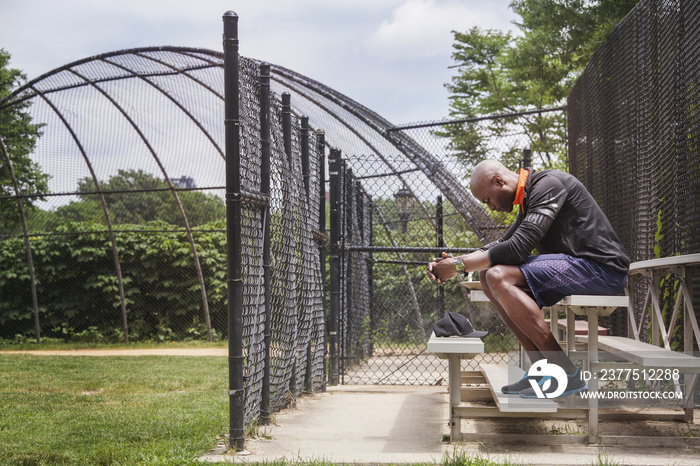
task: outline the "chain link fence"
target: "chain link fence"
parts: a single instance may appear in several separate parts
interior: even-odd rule
[[[31,115],[44,131],[30,159],[49,179],[43,192],[19,182],[0,197],[3,211],[0,315],[3,339],[57,338],[88,341],[182,340],[228,338],[227,314],[224,134],[218,117],[224,97],[221,54],[197,49],[160,48],[113,52],[68,65],[31,82],[1,103],[5,107],[31,102]],[[464,290],[455,282],[440,288],[426,278],[425,263],[444,250],[461,254],[501,236],[505,218],[486,213],[465,187],[467,170],[448,143],[444,133],[476,122],[397,128],[368,109],[313,80],[278,66],[270,65],[270,147],[271,155],[269,195],[262,193],[260,93],[260,61],[240,59],[241,186],[255,202],[243,202],[240,234],[243,273],[243,336],[248,353],[246,376],[253,402],[247,406],[247,418],[269,415],[260,395],[266,368],[271,371],[272,410],[307,385],[310,372],[315,389],[322,385],[323,362],[323,252],[315,252],[325,240],[325,194],[335,169],[325,175],[324,146],[340,148],[344,170],[338,211],[343,225],[336,240],[342,281],[337,290],[340,304],[328,325],[333,382],[430,384],[445,376],[441,362],[423,352],[432,327],[447,309],[468,312],[476,326],[490,331],[488,360],[501,360],[515,349],[514,342],[488,305],[468,303]],[[520,153],[527,142],[522,132],[513,131],[485,144],[493,153]],[[268,319],[257,311],[268,302],[273,310]],[[275,364],[264,363],[263,349],[268,347]],[[264,252],[266,226],[270,230],[269,255]],[[168,125],[152,116],[168,114]]]
[[[32,153],[23,158],[12,135],[3,134],[0,168],[0,339],[19,342],[57,339],[90,343],[226,339],[231,337],[228,315],[227,253],[238,248],[242,267],[241,322],[233,328],[242,333],[245,389],[244,423],[266,418],[304,391],[319,391],[325,386],[324,284],[325,240],[321,218],[325,215],[323,134],[312,130],[307,119],[294,115],[287,96],[271,93],[264,105],[261,63],[240,58],[240,184],[243,194],[239,218],[240,232],[230,242],[227,238],[223,57],[221,53],[196,49],[162,47],[113,52],[70,64],[30,82],[0,102],[3,112],[18,108],[40,125],[43,133]],[[268,154],[267,169],[262,167],[264,145]],[[46,178],[45,184],[30,181],[34,178]],[[263,104],[268,111],[266,119],[261,118]],[[265,120],[268,137],[261,137]]]
[[[501,128],[499,138],[487,138],[482,146],[487,158],[501,158],[508,153],[513,163],[522,163],[522,157],[533,159],[524,127],[531,118],[550,113],[564,115],[563,108],[452,122],[433,122],[389,128],[383,133],[405,153],[400,156],[381,154],[358,156],[331,153],[330,167],[331,205],[331,265],[336,259],[338,268],[331,267],[331,312],[329,326],[332,332],[337,329],[338,352],[331,343],[331,382],[337,376],[339,383],[362,384],[408,384],[419,385],[442,384],[446,375],[447,363],[426,352],[426,343],[436,322],[449,310],[468,315],[475,328],[490,331],[485,339],[486,353],[474,359],[463,361],[464,369],[477,369],[480,363],[501,363],[518,358],[519,346],[488,303],[469,302],[467,289],[454,280],[444,286],[438,286],[427,277],[426,264],[443,251],[456,255],[467,253],[502,235],[515,214],[487,213],[478,205],[462,203],[462,192],[468,183],[470,164],[461,158],[448,135],[488,126],[496,122]],[[338,312],[334,314],[334,293]],[[537,160],[546,155],[535,153]]]
[[[329,220],[329,311],[327,316],[329,383],[394,384],[433,384],[446,376],[446,364],[425,353],[425,344],[434,324],[446,309],[467,312],[470,305],[481,312],[474,323],[492,331],[488,361],[500,361],[516,352],[514,342],[488,305],[467,303],[464,292],[456,282],[449,284],[446,292],[429,280],[425,272],[427,262],[442,251],[464,253],[500,237],[503,231],[505,218],[491,215],[474,199],[465,184],[466,167],[448,146],[449,139],[439,133],[447,130],[427,124],[415,129],[397,127],[362,105],[312,79],[273,64],[271,86],[277,94],[291,93],[295,111],[324,130],[330,153],[328,164]],[[502,139],[491,138],[483,147],[521,153],[527,145],[527,138],[517,126],[524,124],[526,115],[520,115],[520,121],[506,121],[500,133]],[[436,228],[438,223],[437,202],[441,195],[445,232],[442,246],[437,245]],[[452,123],[453,128],[471,127],[475,122]],[[411,204],[399,213],[397,204]],[[440,308],[443,293],[447,302]]]
[[[226,336],[225,278],[221,274],[226,258],[224,193],[222,176],[225,162],[222,149],[220,124],[214,118],[221,108],[220,60],[207,51],[161,48],[117,52],[94,57],[62,67],[26,84],[0,103],[6,113],[25,106],[42,133],[30,157],[20,157],[12,134],[1,134],[7,146],[0,159],[3,173],[0,213],[0,338],[14,340],[56,338],[90,342],[201,339],[217,340]]]
[[[639,3],[615,29],[606,44],[597,51],[574,88],[568,100],[570,161],[571,173],[583,182],[605,211],[633,261],[700,252],[700,117],[698,111],[700,107],[700,10],[696,1],[645,0]],[[643,278],[634,280],[630,287],[635,297],[635,319],[646,329],[649,323],[648,303],[643,302],[650,282]],[[667,326],[670,322],[678,289],[676,277],[672,273],[664,281],[661,297]],[[613,332],[618,335],[628,335],[626,313],[618,312],[612,315]],[[697,314],[700,310],[700,277],[696,271],[688,280],[692,285],[692,301]],[[677,339],[683,334],[681,328],[670,329]],[[648,338],[648,332],[642,332],[642,338]]]
[[[238,299],[241,308],[233,309],[233,314],[240,314],[242,329],[236,328],[235,316],[231,331],[242,331],[243,383],[245,388],[244,425],[258,419],[266,423],[270,421],[270,413],[279,410],[303,391],[309,392],[321,390],[325,385],[324,284],[319,247],[324,239],[319,230],[320,211],[325,208],[321,195],[323,184],[320,167],[323,161],[322,135],[310,130],[308,118],[298,118],[292,114],[290,93],[276,97],[270,93],[270,66],[241,57],[238,62],[240,119],[239,155],[232,159],[239,181],[232,186],[227,172],[227,189],[240,199],[240,211],[229,218],[229,228],[239,228],[229,232],[230,243],[240,242],[240,249],[234,247],[230,250],[234,263],[238,262],[242,288],[240,296],[229,294],[230,299]],[[236,273],[230,269],[229,286],[235,286],[231,279]]]

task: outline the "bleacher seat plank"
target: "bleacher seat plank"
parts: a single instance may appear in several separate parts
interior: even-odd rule
[[[671,267],[687,267],[700,264],[700,253],[695,254],[681,255],[635,262],[631,263],[629,270],[630,275],[637,274],[652,270],[665,269]]]
[[[603,307],[607,308],[612,307],[627,307],[629,304],[629,298],[625,296],[587,295],[571,295],[565,297],[556,304],[560,305],[569,306],[594,307]]]
[[[588,323],[583,320],[575,320],[575,335],[588,335]],[[559,320],[557,323],[559,330],[566,332],[567,328],[566,321]],[[598,335],[607,335],[607,328],[600,326],[598,326]],[[550,319],[545,319],[545,322],[549,327],[550,323]]]
[[[598,336],[598,349],[622,357],[628,360],[644,367],[654,368],[676,368],[681,369],[696,368],[700,369],[700,358],[690,355],[678,352],[670,351],[666,349],[625,337],[613,336]],[[578,336],[576,340],[582,342],[587,343],[589,336]]]

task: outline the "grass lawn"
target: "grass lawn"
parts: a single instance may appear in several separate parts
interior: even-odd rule
[[[228,432],[227,361],[225,357],[87,357],[8,355],[0,355],[0,465],[88,465],[93,464],[136,465],[198,464],[194,459],[214,446],[216,437]]]
[[[66,342],[60,339],[42,338],[40,345],[29,339],[19,342],[0,339],[0,351],[52,350],[100,349],[123,349],[172,348],[227,348],[227,341],[220,341],[210,342],[202,340],[184,341],[170,341],[160,342],[152,341],[132,342],[127,344],[121,343],[72,342],[74,341]]]
[[[195,459],[215,446],[218,437],[228,432],[227,357],[139,356],[111,357],[71,356],[41,356],[0,353],[0,465],[203,465]],[[445,455],[441,462],[415,466],[497,466],[515,463],[494,461],[483,455],[470,456],[456,448],[452,454]],[[327,461],[286,461],[270,462],[265,466],[335,466]],[[599,456],[597,464],[621,464]]]

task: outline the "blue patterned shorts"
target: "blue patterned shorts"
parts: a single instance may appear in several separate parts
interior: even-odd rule
[[[540,308],[553,305],[566,296],[575,294],[584,295],[619,295],[623,290],[627,281],[627,273],[619,271],[589,259],[573,257],[565,254],[544,254],[536,256],[529,256],[524,263],[519,266],[524,275],[537,304]]]

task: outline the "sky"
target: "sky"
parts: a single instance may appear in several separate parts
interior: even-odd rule
[[[444,86],[452,77],[452,30],[466,31],[474,27],[517,32],[513,21],[518,18],[509,7],[509,0],[138,0],[1,0],[0,5],[0,47],[11,54],[10,67],[22,70],[30,80],[71,62],[102,53],[138,47],[157,46],[182,46],[222,50],[222,15],[230,9],[239,15],[240,54],[286,67],[323,83],[370,108],[394,124],[439,120],[448,116],[448,93]]]

